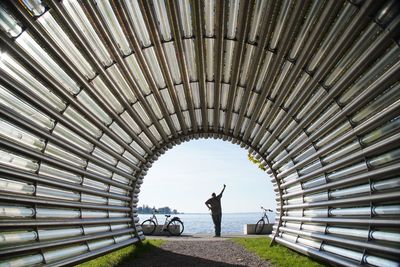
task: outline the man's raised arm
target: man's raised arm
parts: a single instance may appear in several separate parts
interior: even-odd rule
[[[221,192],[218,196],[219,197],[221,197],[226,187],[225,183],[223,186],[223,188]]]

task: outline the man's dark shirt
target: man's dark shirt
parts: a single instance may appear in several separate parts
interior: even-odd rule
[[[209,204],[211,206],[211,210],[212,214],[220,214],[222,213],[221,204],[221,200],[222,194],[217,195],[219,196],[213,197],[211,198],[206,201],[206,204]]]

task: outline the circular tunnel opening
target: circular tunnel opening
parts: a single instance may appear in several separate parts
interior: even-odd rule
[[[140,188],[138,207],[140,220],[148,219],[149,215],[141,214],[145,205],[147,205],[146,212],[154,206],[159,208],[168,206],[171,210],[175,209],[182,214],[175,215],[180,217],[186,226],[183,234],[214,234],[214,228],[209,211],[204,202],[210,198],[212,192],[220,193],[223,183],[228,186],[223,194],[222,205],[223,214],[222,219],[222,234],[243,234],[245,224],[255,224],[262,216],[261,206],[276,211],[276,194],[273,189],[270,176],[248,160],[248,150],[221,140],[207,139],[200,139],[183,143],[169,150],[156,161],[149,170]],[[159,224],[164,222],[163,215],[157,215]],[[269,214],[270,221],[274,223],[274,216]]]

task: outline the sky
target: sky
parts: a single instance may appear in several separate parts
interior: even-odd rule
[[[226,141],[210,139],[202,139],[189,141],[173,147],[167,151],[152,165],[144,179],[139,196],[139,206],[146,205],[158,207],[168,206],[172,209],[176,209],[180,212],[189,213],[209,213],[208,209],[203,202],[211,197],[211,193],[219,194],[224,184],[227,186],[222,199],[222,210],[227,213],[242,212],[260,212],[260,206],[275,209],[275,195],[270,178],[267,173],[261,170],[247,159],[248,152],[239,146]]]

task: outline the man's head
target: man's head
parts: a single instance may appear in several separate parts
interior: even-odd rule
[[[216,194],[214,193],[212,193],[212,197],[216,197]]]

